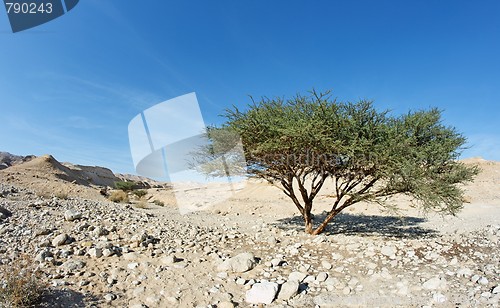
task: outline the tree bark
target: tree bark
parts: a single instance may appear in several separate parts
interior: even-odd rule
[[[308,234],[313,234],[313,226],[311,214],[311,210],[306,207],[304,210],[304,214],[303,216],[305,224],[305,232]]]

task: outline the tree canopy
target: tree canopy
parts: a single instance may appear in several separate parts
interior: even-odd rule
[[[313,90],[308,96],[298,95],[290,99],[277,98],[255,101],[244,111],[234,107],[225,111],[227,121],[223,126],[209,128],[208,135],[213,142],[211,154],[223,153],[234,141],[234,136],[241,136],[246,162],[246,172],[250,175],[264,179],[280,186],[295,205],[304,219],[306,233],[321,234],[330,221],[343,210],[361,201],[372,202],[387,206],[387,197],[398,194],[406,194],[412,197],[416,205],[427,211],[433,210],[446,214],[456,214],[463,206],[463,192],[457,184],[471,181],[478,171],[475,166],[467,166],[457,160],[466,142],[465,137],[452,127],[446,126],[442,123],[440,110],[434,109],[409,112],[400,116],[393,116],[387,111],[377,111],[371,101],[362,100],[355,103],[338,101],[332,98],[329,92],[319,93]],[[313,201],[330,177],[337,193],[332,200],[332,206],[324,220],[315,225],[312,214]]]

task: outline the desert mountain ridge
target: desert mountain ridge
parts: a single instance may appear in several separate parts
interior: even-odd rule
[[[64,162],[60,162],[50,154],[39,156],[32,155],[24,156],[14,155],[7,152],[0,152],[0,176],[4,176],[8,181],[30,187],[37,188],[49,192],[65,194],[82,194],[87,197],[98,197],[99,190],[103,188],[114,188],[117,181],[132,181],[136,183],[137,188],[143,189],[147,189],[155,187],[160,188],[166,186],[166,184],[148,178],[135,175],[125,174],[115,174],[111,169],[98,166],[86,166]]]

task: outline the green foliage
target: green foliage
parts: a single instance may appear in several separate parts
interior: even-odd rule
[[[153,202],[154,204],[162,207],[165,206],[164,202],[163,202],[159,200],[154,200]]]
[[[307,233],[320,234],[331,219],[346,208],[361,201],[375,202],[385,206],[387,197],[402,193],[412,195],[416,203],[425,210],[434,210],[452,215],[462,208],[463,192],[456,184],[471,181],[478,171],[476,167],[469,167],[457,161],[466,139],[453,128],[441,124],[441,111],[434,109],[411,112],[401,116],[392,116],[386,111],[377,111],[371,102],[363,100],[355,103],[338,102],[327,93],[312,92],[307,96],[298,95],[289,100],[279,98],[262,100],[249,105],[245,112],[235,108],[226,111],[227,124],[218,128],[211,128],[213,143],[226,143],[225,138],[216,138],[226,131],[242,137],[248,173],[280,185],[285,193],[294,203],[304,218]],[[334,178],[336,197],[326,219],[314,230],[311,212],[314,199],[328,178]]]
[[[136,184],[134,182],[122,181],[117,181],[119,182],[115,182],[115,188],[118,189],[122,190],[126,192],[128,191],[132,191],[134,188]]]
[[[140,198],[145,197],[143,196],[147,195],[147,191],[145,190],[134,190],[136,191],[131,192],[135,195]]]

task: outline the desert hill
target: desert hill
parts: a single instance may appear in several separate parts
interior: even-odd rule
[[[119,181],[132,181],[136,183],[138,188],[148,188],[155,187],[160,188],[166,185],[165,184],[146,178],[133,175],[121,174],[114,174],[110,169],[97,166],[86,166],[64,162],[63,164],[50,155],[45,155],[38,157],[32,155],[28,156],[19,156],[4,152],[0,152],[0,156],[4,168],[0,170],[0,175],[6,178],[8,182],[33,189],[38,194],[51,195],[49,194],[64,196],[79,195],[94,199],[103,199],[99,192],[103,187],[114,188],[115,183]]]

